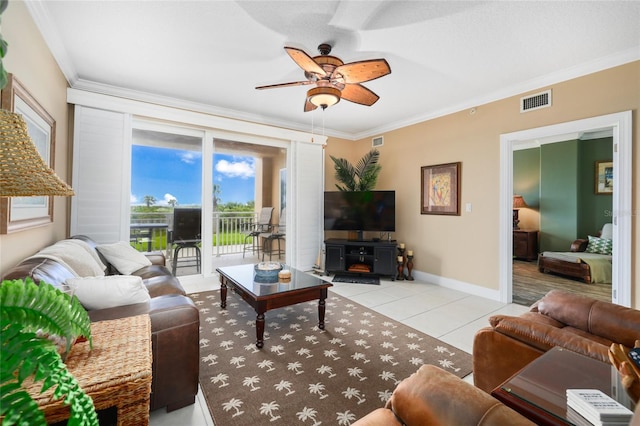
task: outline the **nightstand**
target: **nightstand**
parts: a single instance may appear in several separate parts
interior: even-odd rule
[[[513,229],[513,256],[516,258],[522,259],[530,261],[537,259],[538,253],[538,231],[532,230]]]

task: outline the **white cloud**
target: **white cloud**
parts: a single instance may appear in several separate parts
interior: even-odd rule
[[[155,205],[163,206],[167,206],[171,200],[176,200],[176,204],[178,204],[177,202],[177,198],[171,194],[169,193],[165,193],[163,198],[162,200],[158,200]]]
[[[139,202],[139,200],[134,194],[130,194],[130,204],[135,204]]]
[[[182,151],[179,153],[180,161],[181,161],[188,164],[193,164],[196,160],[201,158],[201,153],[192,151]]]
[[[228,177],[239,177],[245,179],[250,178],[255,176],[255,163],[246,159],[241,160],[243,161],[236,161],[230,162],[226,160],[221,160],[216,163],[215,168],[216,171]]]

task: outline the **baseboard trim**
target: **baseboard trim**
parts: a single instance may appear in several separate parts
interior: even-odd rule
[[[423,281],[444,287],[460,291],[477,296],[497,301],[501,301],[500,291],[496,289],[491,289],[473,284],[424,272],[413,270],[412,275],[418,280]]]

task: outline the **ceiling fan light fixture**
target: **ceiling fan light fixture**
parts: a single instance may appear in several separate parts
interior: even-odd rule
[[[318,107],[325,109],[339,102],[341,97],[341,93],[338,89],[331,87],[317,87],[310,89],[307,93],[307,98],[309,102]]]

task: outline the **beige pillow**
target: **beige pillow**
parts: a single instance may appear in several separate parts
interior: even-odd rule
[[[143,267],[151,265],[151,261],[144,255],[133,248],[129,243],[123,241],[117,243],[98,245],[97,250],[122,274],[129,275]]]
[[[74,295],[77,296],[81,304],[88,310],[101,309],[140,303],[148,302],[150,298],[147,288],[143,284],[141,277],[137,276],[121,275],[113,275],[109,276],[68,278],[65,283],[74,289]]]

